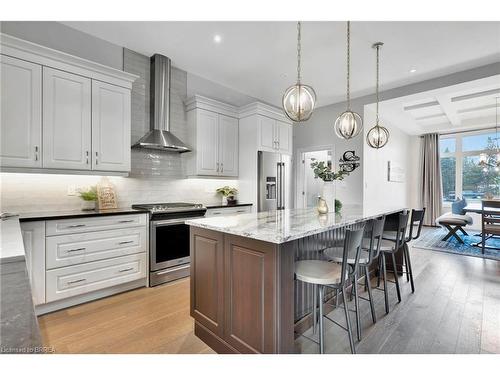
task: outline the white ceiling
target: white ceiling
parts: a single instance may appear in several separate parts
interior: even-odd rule
[[[494,76],[420,93],[381,102],[380,109],[381,121],[386,121],[406,132],[412,134],[423,134],[433,132],[447,132],[495,127],[495,114],[496,100],[498,96],[500,106],[500,74]],[[370,104],[370,109],[374,110],[374,105]]]
[[[160,53],[171,57],[175,66],[253,97],[275,105],[280,105],[282,93],[296,79],[296,23],[290,22],[93,22],[62,22],[69,26],[146,55]],[[351,22],[352,72],[351,90],[354,97],[372,93],[374,89],[375,55],[371,44],[382,40],[385,44],[381,52],[381,90],[388,89],[495,62],[500,60],[500,22]],[[303,82],[313,86],[318,96],[318,105],[322,106],[345,100],[345,22],[303,22],[302,33],[302,68]],[[222,36],[222,42],[215,45],[213,38],[216,33]],[[409,73],[410,69],[417,69],[415,73]]]

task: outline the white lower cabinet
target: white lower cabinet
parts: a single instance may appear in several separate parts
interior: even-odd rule
[[[46,271],[46,301],[50,302],[86,293],[136,280],[142,278],[146,277],[146,265],[147,257],[146,253],[137,254],[88,263],[51,270]]]
[[[33,298],[38,311],[45,313],[101,297],[102,293],[111,294],[142,285],[146,286],[147,266],[149,257],[148,250],[148,214],[133,214],[101,216],[86,218],[59,219],[43,221],[30,221],[21,223],[28,270],[30,276]]]

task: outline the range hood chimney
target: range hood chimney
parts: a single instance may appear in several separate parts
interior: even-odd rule
[[[150,126],[151,130],[134,144],[131,148],[139,148],[161,150],[181,153],[191,151],[186,145],[170,132],[170,101],[171,61],[168,57],[158,54],[154,54],[151,58],[150,106]]]

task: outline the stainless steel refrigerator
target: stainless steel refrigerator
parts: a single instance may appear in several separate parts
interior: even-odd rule
[[[292,208],[292,169],[290,156],[277,153],[258,151],[258,211],[278,210],[288,208]]]

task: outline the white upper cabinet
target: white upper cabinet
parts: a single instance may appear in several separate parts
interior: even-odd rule
[[[4,171],[22,172],[26,171],[35,172],[84,171],[90,173],[104,171],[124,175],[130,170],[131,94],[132,83],[137,76],[10,36],[0,33],[0,50],[1,82],[0,165]]]
[[[292,144],[293,140],[292,135],[292,125],[288,123],[279,120],[273,119],[263,115],[258,115],[259,127],[258,131],[259,137],[259,150],[264,151],[277,152],[289,154],[293,153]]]
[[[10,167],[20,167],[37,168],[42,166],[41,144],[42,98],[42,66],[7,56],[0,55],[0,106],[1,110],[0,129],[0,165]]]
[[[88,78],[54,69],[44,67],[43,72],[43,156],[43,168],[91,170],[90,156],[91,148],[91,80]]]
[[[189,153],[184,154],[188,162],[188,174],[193,175],[210,176],[233,177],[238,176],[239,154],[239,125],[236,110],[231,106],[203,97],[197,96],[187,103],[188,130],[188,143],[193,146],[193,151]]]
[[[277,120],[275,129],[277,130],[276,139],[279,152],[283,153],[292,154],[293,152],[293,140],[292,125],[281,121]]]
[[[239,151],[238,144],[238,120],[229,116],[219,115],[219,163],[220,173],[225,176],[238,176],[238,155]]]
[[[275,128],[276,120],[263,116],[259,116],[259,133],[260,147],[262,151],[276,151],[276,145]]]
[[[92,169],[103,171],[123,171],[125,172],[130,170],[130,139],[131,95],[130,90],[103,82],[97,81],[92,81]]]
[[[197,174],[204,175],[218,175],[219,171],[219,159],[218,124],[218,115],[212,112],[203,110],[196,110],[197,134],[196,151],[198,155],[197,160]]]

